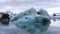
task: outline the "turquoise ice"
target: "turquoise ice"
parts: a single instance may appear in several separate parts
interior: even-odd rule
[[[30,10],[20,13],[16,16],[11,19],[11,21],[13,21],[16,26],[25,30],[28,32],[30,32],[32,34],[36,32],[36,29],[39,29],[41,31],[46,31],[48,28],[51,22],[50,21],[50,17],[46,10],[41,9],[38,13],[37,13],[35,9],[30,9]]]
[[[31,15],[36,13],[36,10],[34,8],[30,8],[30,9],[20,13],[14,17],[9,20],[14,21],[18,20],[18,19],[28,15]]]

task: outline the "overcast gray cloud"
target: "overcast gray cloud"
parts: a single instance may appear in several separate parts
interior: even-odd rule
[[[57,11],[56,9],[54,9],[54,7],[60,7],[60,0],[4,0],[4,1],[0,1],[0,11],[7,11],[7,10],[15,11],[17,13],[18,10],[20,12],[21,10],[26,10],[29,9],[30,7],[33,7],[37,9],[39,9],[39,8],[50,8],[50,9],[52,8]],[[51,11],[48,9],[48,11]],[[50,13],[50,12],[49,12]]]
[[[48,7],[60,7],[60,0],[0,0],[0,8],[8,6],[18,7],[25,6],[25,7],[27,6],[31,6],[34,7],[32,6],[42,7],[46,8],[46,7],[50,8]]]
[[[2,1],[9,2],[60,2],[60,0],[0,0],[0,1],[4,2]]]

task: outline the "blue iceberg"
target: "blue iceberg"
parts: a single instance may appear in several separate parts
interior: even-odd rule
[[[35,33],[37,28],[38,29],[41,31],[46,31],[48,28],[51,22],[50,21],[50,17],[46,10],[41,9],[40,11],[36,12],[36,10],[32,8],[31,9],[24,12],[20,13],[11,19],[11,22],[12,20],[17,27],[18,25],[18,27],[23,29],[31,33]]]

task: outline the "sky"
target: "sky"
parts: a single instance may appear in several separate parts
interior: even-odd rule
[[[50,15],[51,13],[51,15],[56,12],[59,13],[60,11],[60,0],[0,0],[0,12],[10,11],[9,10],[11,11],[15,13],[18,13],[23,11],[27,10],[32,7],[36,9],[37,11],[41,9],[42,8],[47,10]],[[14,11],[15,11],[16,12],[14,12]],[[17,12],[17,11],[18,11],[19,12]]]

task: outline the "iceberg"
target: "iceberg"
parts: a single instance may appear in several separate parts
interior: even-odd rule
[[[28,32],[31,32],[29,33],[34,34],[38,28],[40,31],[46,31],[48,28],[51,22],[50,21],[50,17],[46,10],[41,9],[40,11],[36,12],[36,10],[34,9],[30,9],[30,10],[20,13],[11,19],[12,22],[13,20],[13,22],[16,26],[25,30]]]

